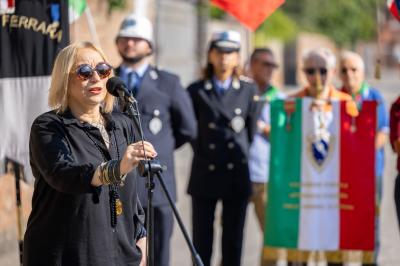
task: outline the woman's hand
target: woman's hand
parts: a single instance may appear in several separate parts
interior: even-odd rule
[[[120,171],[121,175],[126,174],[136,167],[141,160],[145,160],[145,154],[147,158],[148,159],[152,159],[156,157],[157,153],[154,148],[152,144],[146,141],[142,142],[143,141],[139,141],[128,146],[124,154],[120,164]]]
[[[145,237],[141,238],[136,242],[137,247],[141,250],[142,256],[141,261],[139,265],[140,266],[146,266],[147,260],[146,244],[147,238]]]

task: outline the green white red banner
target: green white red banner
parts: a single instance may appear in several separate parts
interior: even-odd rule
[[[334,101],[322,109],[316,108],[312,98],[303,98],[291,102],[278,100],[271,103],[271,141],[270,172],[268,190],[267,218],[265,228],[265,246],[280,247],[303,250],[331,251],[340,250],[359,250],[370,251],[374,249],[375,194],[375,178],[374,174],[375,156],[376,102],[363,102],[360,114],[356,117],[352,117],[346,113],[346,102]]]

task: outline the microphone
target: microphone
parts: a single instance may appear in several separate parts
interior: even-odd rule
[[[112,77],[107,81],[106,85],[107,91],[112,95],[118,98],[120,97],[124,99],[126,101],[131,103],[135,103],[136,101],[137,100],[133,97],[131,93],[127,88],[125,84],[120,78],[116,77]]]

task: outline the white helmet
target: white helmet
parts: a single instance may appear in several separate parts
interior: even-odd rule
[[[117,37],[125,37],[140,38],[146,40],[153,48],[153,30],[151,22],[145,17],[136,15],[135,14],[131,14],[124,19],[121,24]]]

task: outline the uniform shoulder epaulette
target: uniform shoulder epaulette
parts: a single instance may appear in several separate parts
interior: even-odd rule
[[[179,77],[176,73],[172,72],[169,71],[160,66],[153,66],[153,73],[154,71],[157,75],[157,76],[159,75],[170,78],[172,77],[175,78],[179,78]]]
[[[242,75],[239,77],[240,80],[245,82],[252,83],[253,83],[253,79],[249,77]]]

